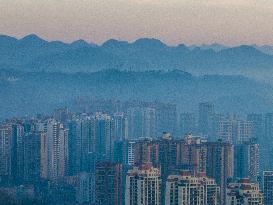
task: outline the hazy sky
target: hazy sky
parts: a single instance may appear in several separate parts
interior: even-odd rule
[[[48,40],[62,40],[68,42],[79,39],[84,39],[90,42],[101,43],[106,40],[112,38],[133,41],[138,38],[143,37],[151,37],[160,39],[164,42],[170,44],[176,44],[180,43],[191,44],[211,43],[216,42],[233,45],[242,44],[273,44],[273,0],[0,0],[0,33],[15,36],[19,38],[27,34],[34,33]]]

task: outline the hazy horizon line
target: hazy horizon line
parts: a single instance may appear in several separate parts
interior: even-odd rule
[[[21,40],[29,36],[36,36],[41,39],[48,42],[61,42],[67,44],[71,44],[78,41],[84,41],[89,44],[93,44],[99,46],[101,46],[107,42],[111,40],[115,40],[121,42],[125,42],[129,44],[132,44],[141,39],[144,39],[157,40],[169,47],[175,47],[180,45],[184,45],[187,47],[198,46],[196,47],[203,46],[207,46],[218,45],[223,46],[229,48],[246,45],[247,46],[256,46],[260,47],[265,46],[273,46],[273,42],[272,44],[259,44],[255,43],[251,44],[243,44],[245,43],[237,44],[226,44],[218,42],[213,42],[209,43],[203,42],[205,43],[187,44],[182,42],[177,44],[171,44],[167,43],[163,40],[158,38],[148,36],[144,36],[139,38],[135,38],[134,40],[121,39],[117,38],[110,38],[100,43],[91,41],[86,40],[88,39],[78,38],[77,39],[70,41],[66,41],[63,39],[48,39],[40,35],[35,33],[31,33],[19,36],[12,35],[4,33],[0,33],[0,36],[5,36],[9,37],[14,38],[17,40]]]

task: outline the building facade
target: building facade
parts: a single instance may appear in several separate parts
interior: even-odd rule
[[[165,201],[165,205],[218,205],[220,201],[220,187],[218,187],[214,180],[208,178],[204,176],[191,176],[189,172],[187,173],[183,173],[180,175],[170,175],[167,180],[166,184]]]
[[[157,168],[152,167],[151,165],[147,164],[148,165],[143,165],[139,167],[135,167],[132,169],[128,171],[126,178],[125,204],[126,205],[160,205],[160,197],[161,191],[160,187],[161,183],[160,174],[160,170]]]

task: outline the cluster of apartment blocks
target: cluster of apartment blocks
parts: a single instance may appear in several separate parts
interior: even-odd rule
[[[38,182],[40,178],[56,183],[62,180],[72,184],[77,181],[77,202],[88,202],[101,205],[122,204],[125,200],[125,204],[195,204],[224,204],[227,196],[227,182],[234,177],[234,166],[241,166],[246,173],[238,172],[238,177],[248,177],[257,182],[259,172],[257,162],[251,158],[258,160],[258,149],[243,149],[238,152],[240,161],[237,165],[234,160],[234,147],[229,143],[220,141],[216,142],[207,142],[199,137],[195,138],[190,135],[179,139],[173,139],[169,133],[165,133],[161,139],[153,139],[145,138],[134,140],[115,140],[111,145],[111,136],[105,128],[109,128],[109,116],[103,116],[99,115],[94,122],[101,131],[91,134],[90,129],[87,135],[83,133],[81,122],[80,128],[74,137],[79,137],[78,140],[70,142],[73,135],[69,136],[69,130],[61,123],[52,119],[42,122],[19,125],[14,122],[11,126],[7,125],[1,128],[1,143],[6,146],[16,146],[17,153],[13,154],[11,147],[1,151],[1,158],[5,161],[1,161],[1,176],[14,176],[16,180],[28,182]],[[39,132],[21,134],[28,129],[37,129]],[[92,136],[97,141],[90,153],[93,143]],[[249,148],[257,144],[248,144]],[[188,174],[181,174],[186,169]],[[68,152],[71,147],[73,153]],[[191,203],[187,200],[193,200]]]
[[[128,193],[125,200],[125,187],[129,185],[124,176],[132,171],[133,167],[140,170],[143,165],[149,165],[160,172],[160,187],[159,194],[161,204],[165,204],[168,182],[168,177],[174,176],[181,179],[181,171],[189,170],[188,178],[197,178],[201,176],[207,178],[207,182],[211,180],[217,184],[219,197],[216,201],[221,204],[226,203],[228,190],[227,185],[230,179],[249,178],[253,183],[259,181],[259,146],[250,131],[251,127],[247,121],[240,129],[228,129],[217,137],[222,140],[214,142],[208,141],[205,133],[213,131],[212,118],[215,114],[211,105],[206,103],[199,106],[199,125],[203,124],[202,137],[195,138],[190,135],[185,138],[178,138],[172,139],[170,135],[165,133],[162,139],[147,138],[153,131],[155,117],[153,107],[148,109],[137,107],[130,108],[127,115],[121,114],[108,115],[102,114],[89,115],[83,114],[74,118],[65,110],[58,110],[55,114],[54,119],[44,119],[29,121],[12,120],[2,124],[0,130],[1,142],[1,158],[0,169],[2,178],[8,179],[10,175],[18,181],[30,183],[44,179],[57,183],[64,181],[78,188],[76,196],[78,202],[85,202],[99,204],[119,204],[127,201]],[[266,194],[270,197],[265,197],[267,202],[272,195]],[[197,199],[205,203],[206,199]],[[230,141],[226,135],[235,140]],[[199,186],[202,191],[205,185]],[[202,194],[200,196],[211,198]],[[135,123],[137,128],[132,128]],[[168,122],[165,126],[172,123]],[[197,203],[195,199],[193,204]],[[139,137],[135,140],[131,139]]]

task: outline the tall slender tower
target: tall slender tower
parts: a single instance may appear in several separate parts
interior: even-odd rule
[[[96,205],[122,205],[123,203],[123,192],[124,194],[122,187],[122,165],[118,163],[104,162],[100,162],[96,164],[96,185],[95,183],[96,191]]]
[[[11,133],[12,131],[11,126],[7,125],[2,125],[4,126],[0,126],[0,176],[5,177],[11,176],[11,145],[12,147]]]
[[[264,205],[272,205],[273,203],[273,171],[265,171],[263,174],[263,185],[264,199],[264,203],[265,201]]]
[[[234,145],[234,177],[239,179],[242,178],[248,178],[253,182],[257,182],[259,177],[259,145],[253,142],[252,142],[247,143]]]
[[[46,123],[46,125],[42,131],[44,131],[45,135],[42,135],[41,146],[41,164],[42,162],[41,171],[42,177],[48,179],[55,181],[59,178],[64,177],[66,173],[68,160],[68,130],[64,128],[63,124],[60,123],[55,120],[49,120]]]
[[[212,129],[213,123],[213,118],[215,113],[214,106],[212,103],[206,102],[204,103],[200,103],[199,106],[199,123],[198,121],[199,127],[199,132],[204,136],[211,137],[213,136],[209,136],[212,134],[213,127]]]
[[[217,142],[208,142],[207,144],[206,175],[211,178],[214,178],[217,184],[220,186],[221,190],[221,205],[225,205],[226,190],[226,186],[229,178],[233,178],[233,166],[234,162],[233,151],[233,146],[230,144],[219,141]]]

